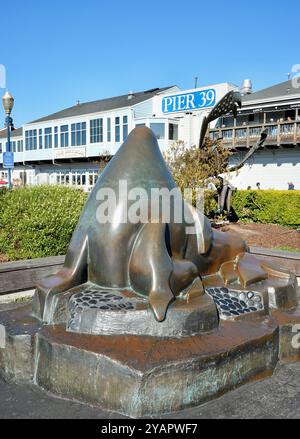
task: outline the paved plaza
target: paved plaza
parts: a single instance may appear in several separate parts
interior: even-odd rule
[[[226,394],[217,400],[211,401],[201,406],[168,415],[161,416],[161,418],[183,419],[228,418],[244,419],[273,418],[300,418],[300,362],[291,364],[279,364],[271,377],[261,381],[248,384]],[[61,399],[48,394],[33,386],[10,384],[0,380],[0,418],[32,418],[41,419],[45,418],[52,419],[112,419],[121,418],[121,415],[71,401]]]

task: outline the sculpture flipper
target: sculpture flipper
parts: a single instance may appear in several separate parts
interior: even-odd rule
[[[34,300],[33,309],[34,314],[45,322],[50,322],[53,314],[53,296],[83,283],[87,281],[87,268],[88,242],[87,235],[83,235],[75,232],[72,239],[68,250],[63,268],[55,274],[45,278],[37,284]]]
[[[167,248],[165,239],[166,225],[161,223],[157,224],[148,223],[144,225],[138,235],[134,246],[129,268],[130,272],[130,279],[132,287],[141,294],[148,295],[150,305],[153,310],[155,317],[159,322],[165,319],[167,309],[169,305],[175,298],[170,286],[170,277],[173,270],[173,264]]]

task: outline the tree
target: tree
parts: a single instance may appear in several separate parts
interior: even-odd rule
[[[219,175],[227,171],[228,162],[231,152],[223,147],[222,142],[218,140],[214,142],[210,138],[206,138],[204,145],[200,150],[198,146],[186,147],[183,141],[174,142],[167,150],[164,154],[165,160],[169,168],[176,183],[183,193],[185,188],[190,188],[194,190],[198,188],[205,188],[210,180],[217,186],[220,182],[215,178]],[[213,191],[207,190],[205,193],[205,206],[204,208],[206,213],[210,212],[213,208],[215,204]]]
[[[204,187],[208,179],[214,178],[218,175],[227,171],[228,160],[231,154],[230,150],[224,148],[220,140],[214,142],[207,137],[204,146],[200,149],[196,146],[186,147],[182,141],[178,141],[173,143],[164,154],[164,157],[167,163],[175,181],[181,190],[188,187],[194,189],[198,187]]]

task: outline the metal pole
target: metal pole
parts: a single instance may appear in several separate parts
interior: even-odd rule
[[[7,144],[6,151],[9,152],[11,151],[10,146],[10,130],[11,120],[10,116],[8,116],[6,117],[6,121],[7,139]],[[11,170],[12,169],[8,168],[8,186],[10,190],[12,186],[11,177]]]

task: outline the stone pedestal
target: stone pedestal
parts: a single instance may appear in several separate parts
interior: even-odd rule
[[[218,327],[209,332],[194,336],[174,338],[128,335],[100,335],[82,334],[66,331],[65,325],[43,325],[31,316],[31,304],[0,311],[0,324],[5,333],[5,347],[0,349],[0,371],[4,378],[20,382],[32,382],[53,393],[65,398],[74,399],[128,415],[132,417],[138,417],[176,411],[202,403],[251,380],[260,379],[272,373],[279,358],[296,360],[300,358],[300,349],[293,349],[290,344],[291,338],[286,336],[288,329],[291,336],[291,325],[299,321],[299,310],[284,312],[275,310],[271,316],[257,314],[255,318],[231,321],[221,320]]]
[[[35,378],[38,385],[51,392],[67,398],[75,399],[135,417],[153,415],[175,411],[200,404],[250,380],[259,379],[271,374],[278,360],[278,329],[272,320],[267,318],[257,326],[257,322],[224,322],[219,329],[210,334],[182,339],[158,339],[154,337],[124,336],[95,336],[66,333],[62,326],[45,327],[38,336],[37,350],[38,358]]]
[[[260,379],[272,373],[278,360],[300,361],[300,350],[296,338],[300,323],[300,307],[294,306],[298,299],[296,288],[292,297],[289,293],[295,279],[291,275],[270,290],[269,280],[257,283],[250,289],[244,289],[234,283],[229,287],[220,284],[217,275],[206,279],[205,290],[200,294],[196,287],[170,305],[168,319],[164,322],[156,322],[149,310],[148,302],[133,295],[130,291],[90,291],[91,285],[87,284],[82,288],[76,288],[57,296],[53,325],[45,324],[33,316],[33,304],[22,305],[0,306],[0,373],[5,379],[20,382],[30,382],[64,398],[74,399],[133,417],[150,416],[177,411],[200,404],[249,381]],[[280,302],[281,307],[274,308]],[[270,295],[277,300],[270,300]]]

